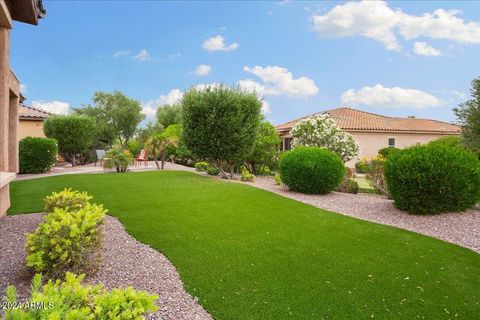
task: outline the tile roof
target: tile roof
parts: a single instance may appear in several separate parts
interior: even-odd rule
[[[19,105],[19,119],[26,120],[42,120],[54,114],[46,111],[28,106],[23,105]]]
[[[462,129],[457,125],[440,121],[428,119],[406,118],[390,117],[367,112],[347,107],[342,107],[335,109],[329,110],[300,118],[280,125],[276,127],[276,131],[288,131],[299,122],[310,117],[324,113],[328,113],[342,130],[363,131],[412,132],[433,133],[456,134],[460,134]]]

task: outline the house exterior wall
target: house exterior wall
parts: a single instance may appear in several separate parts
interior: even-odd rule
[[[346,132],[350,133],[359,146],[359,155],[345,164],[349,167],[354,168],[355,164],[359,159],[368,158],[368,159],[376,157],[379,150],[389,146],[389,138],[395,138],[395,148],[404,148],[418,143],[423,144],[449,135],[444,134],[426,133],[406,133],[402,132],[398,133],[394,132],[371,132],[347,131]],[[284,140],[292,137],[287,133],[280,133],[280,137],[282,138],[282,145],[285,145]]]
[[[19,124],[18,140],[20,140],[24,138],[29,136],[36,137],[45,137],[45,135],[43,129],[43,120],[24,120],[20,119]]]

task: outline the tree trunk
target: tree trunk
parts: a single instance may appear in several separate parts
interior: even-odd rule
[[[160,164],[159,166],[158,158],[156,157],[154,157],[154,159],[156,166],[159,171],[160,168]]]
[[[233,181],[234,177],[235,163],[235,162],[234,160],[230,165],[230,179],[232,179]]]
[[[73,167],[77,166],[76,165],[76,159],[75,154],[72,154],[71,160],[72,166]]]
[[[165,152],[163,152],[161,156],[161,169],[164,170],[165,158]]]

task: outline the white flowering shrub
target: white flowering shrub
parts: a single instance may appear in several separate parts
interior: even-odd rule
[[[298,146],[315,147],[325,148],[337,154],[341,158],[344,163],[358,155],[359,147],[353,138],[349,133],[345,132],[338,128],[334,120],[327,114],[322,114],[304,120],[297,124],[289,133],[294,137],[292,147],[294,148]]]

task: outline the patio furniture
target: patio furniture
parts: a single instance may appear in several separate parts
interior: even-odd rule
[[[147,149],[142,149],[139,154],[135,157],[135,167],[139,167],[143,164],[142,163],[146,166],[144,167],[148,167],[148,153]]]
[[[96,167],[97,162],[103,162],[104,156],[105,158],[106,151],[104,150],[95,150],[96,152],[96,158],[94,167],[95,165]]]

